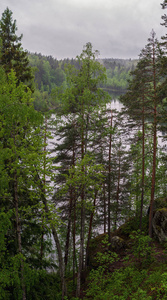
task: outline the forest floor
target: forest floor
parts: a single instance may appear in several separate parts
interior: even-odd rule
[[[130,267],[136,265],[138,269],[142,271],[144,269],[146,269],[148,273],[148,276],[159,269],[162,269],[162,273],[166,271],[167,255],[167,249],[166,245],[162,243],[162,244],[155,240],[152,240],[150,244],[151,250],[151,262],[148,266],[144,266],[142,260],[142,254],[141,252],[141,257],[136,258],[134,254],[134,250],[132,246],[131,240],[127,240],[127,247],[126,249],[122,249],[119,251],[117,251],[117,256],[118,254],[117,260],[112,263],[107,265],[106,272],[106,274],[111,274],[117,270],[122,270],[128,267]],[[91,269],[89,269],[86,274],[85,282],[83,283],[82,288],[81,298],[79,299],[94,299],[94,298],[88,297],[86,295],[90,285],[89,272],[91,272]],[[167,298],[157,298],[154,294],[150,288],[148,299],[167,299]],[[130,299],[143,299],[141,298],[131,298],[131,296],[126,298],[127,300]],[[145,285],[144,281],[138,286],[142,288],[144,284]],[[154,284],[152,284],[153,289],[154,291]],[[96,269],[99,267],[97,266],[94,268]],[[111,298],[106,298],[107,300]],[[99,298],[95,298],[96,299],[101,299]],[[164,269],[163,267],[164,264]],[[125,298],[120,298],[123,299]]]

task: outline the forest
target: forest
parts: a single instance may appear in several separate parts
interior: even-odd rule
[[[65,59],[59,61],[51,56],[44,56],[41,54],[36,54],[28,53],[29,63],[33,71],[34,77],[35,90],[34,97],[34,106],[36,110],[42,111],[46,109],[46,102],[51,105],[53,104],[55,107],[55,97],[51,95],[54,94],[55,90],[59,87],[65,89],[67,88],[66,67],[68,64],[73,65],[76,69],[80,69],[80,65],[77,59]],[[128,85],[128,81],[130,78],[130,72],[134,70],[137,64],[138,60],[124,59],[99,59],[96,56],[96,61],[101,63],[105,68],[107,77],[105,81],[100,83],[99,86],[104,89],[110,94],[112,98],[116,98],[121,94],[125,93],[127,89]]]
[[[152,29],[147,43],[141,51],[138,59],[99,59],[99,51],[93,49],[91,42],[85,44],[81,53],[74,59],[58,60],[50,56],[24,51],[21,41],[23,36],[17,36],[17,26],[11,10],[7,7],[0,20],[0,179],[0,300],[66,300],[93,299],[97,300],[160,299],[167,299],[167,143],[167,35],[163,36],[160,41],[156,37],[156,33]],[[162,2],[162,26],[167,27],[167,17],[164,11],[167,7],[167,0]],[[122,108],[118,110],[113,108],[114,99],[119,99]]]

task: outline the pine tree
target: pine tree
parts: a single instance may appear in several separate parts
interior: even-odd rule
[[[161,46],[163,47],[164,54],[161,60],[161,74],[164,79],[165,77],[165,79],[162,83],[158,91],[159,95],[163,100],[163,104],[161,108],[162,121],[161,122],[161,129],[165,134],[165,139],[167,130],[166,126],[167,120],[166,114],[167,108],[167,100],[166,102],[167,94],[167,67],[166,69],[167,63],[167,59],[166,55],[167,51],[167,34],[165,34],[162,38]],[[160,25],[167,27],[167,16],[165,13],[162,17],[163,23]],[[164,11],[167,7],[167,1],[165,0],[164,0],[162,4],[162,9],[164,9]]]
[[[133,115],[135,119],[140,121],[140,126],[142,126],[142,158],[143,156],[142,163],[141,201],[140,222],[140,226],[141,228],[142,212],[144,195],[145,167],[145,132],[146,122],[152,124],[151,128],[152,140],[153,153],[152,160],[152,172],[151,195],[150,205],[149,228],[149,232],[150,238],[152,235],[152,229],[153,207],[155,193],[156,173],[157,140],[158,120],[158,110],[161,103],[161,99],[158,92],[159,88],[162,83],[161,69],[162,55],[162,51],[160,45],[158,41],[155,37],[155,32],[151,31],[151,36],[148,40],[148,43],[142,51],[141,51],[139,64],[134,72],[133,71],[134,77],[129,86],[129,91],[122,99],[128,108],[128,112]]]
[[[66,118],[69,130],[70,130],[65,137],[63,144],[58,147],[63,149],[65,145],[69,148],[67,152],[64,148],[68,161],[70,158],[73,172],[69,174],[69,178],[73,183],[71,187],[75,194],[75,208],[80,208],[77,217],[80,228],[80,248],[77,278],[77,294],[79,297],[80,291],[81,275],[85,265],[84,258],[84,247],[86,236],[85,229],[87,218],[87,212],[90,217],[89,226],[91,232],[92,214],[90,215],[90,210],[87,210],[86,205],[87,201],[90,202],[90,206],[92,206],[92,191],[94,194],[93,199],[95,196],[95,185],[91,184],[89,175],[89,171],[92,167],[89,170],[88,166],[91,163],[96,164],[91,153],[90,146],[91,125],[99,108],[100,103],[105,103],[108,99],[108,95],[101,89],[97,86],[105,79],[104,68],[95,60],[97,52],[93,52],[91,43],[87,43],[84,50],[78,58],[77,56],[80,66],[79,70],[71,66],[66,69],[68,85],[70,85],[61,96],[61,114]],[[75,167],[71,154],[74,152],[75,147],[75,161],[78,161],[77,167]],[[72,135],[73,141],[69,135],[72,131],[76,136]],[[67,172],[67,176],[70,169],[70,165],[68,165]],[[99,181],[98,176],[100,175],[97,173],[97,182]],[[80,180],[75,177],[77,173]],[[70,198],[70,189],[69,191],[69,200]],[[73,124],[75,124],[75,131],[73,125]],[[79,186],[75,186],[77,182]],[[90,237],[88,233],[88,240]],[[94,183],[96,180],[94,177]],[[71,153],[69,157],[70,150]]]
[[[1,47],[1,51],[0,64],[4,69],[6,74],[9,74],[12,69],[15,71],[17,79],[18,79],[18,85],[21,81],[22,82],[28,85],[31,89],[33,88],[32,83],[33,85],[32,78],[33,78],[31,68],[29,65],[29,61],[28,59],[27,52],[23,50],[21,43],[22,35],[18,36],[16,34],[17,28],[16,24],[16,20],[13,21],[12,14],[13,14],[11,10],[7,7],[3,13],[2,12],[2,17],[0,21],[0,31]]]
[[[135,119],[135,123],[136,124],[132,125],[134,129],[137,124],[142,131],[142,169],[141,190],[141,194],[140,217],[140,230],[142,227],[143,203],[144,201],[145,179],[145,146],[146,138],[145,134],[146,126],[148,118],[150,112],[148,108],[150,100],[148,96],[151,88],[150,85],[150,80],[147,68],[147,62],[146,58],[141,58],[138,63],[136,68],[132,73],[131,71],[132,78],[129,82],[128,92],[123,96],[122,95],[121,100],[125,105],[127,109],[127,113],[131,116],[134,121]]]

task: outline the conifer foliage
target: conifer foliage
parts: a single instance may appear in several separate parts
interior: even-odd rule
[[[27,83],[32,89],[32,83],[31,81],[33,77],[32,74],[31,69],[29,65],[29,61],[27,56],[27,52],[23,50],[21,42],[22,38],[22,35],[18,36],[17,35],[16,33],[17,29],[16,20],[13,21],[12,14],[13,14],[11,10],[7,7],[5,11],[3,12],[2,17],[0,21],[0,30],[1,50],[0,65],[3,67],[7,75],[12,69],[16,72],[16,76],[19,84],[19,82],[22,82]]]
[[[144,197],[145,181],[145,176],[146,170],[145,165],[146,155],[145,151],[146,137],[146,127],[150,126],[149,133],[152,137],[152,168],[151,175],[152,181],[151,185],[150,204],[149,232],[152,237],[152,229],[153,207],[154,200],[155,196],[156,182],[156,170],[157,148],[157,134],[159,121],[158,117],[160,114],[159,107],[162,107],[162,98],[158,92],[162,84],[163,86],[164,78],[161,73],[163,53],[161,49],[158,41],[155,36],[155,32],[151,31],[151,36],[148,40],[148,43],[142,51],[141,50],[140,59],[135,71],[131,73],[133,76],[130,82],[128,92],[121,98],[128,110],[129,115],[133,116],[133,117],[138,123],[142,129],[142,168],[141,191],[141,200],[140,221],[140,225],[142,220],[142,214]]]

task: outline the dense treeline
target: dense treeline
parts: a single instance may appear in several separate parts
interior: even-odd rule
[[[144,241],[145,257],[151,251],[148,243],[152,238],[152,227],[153,209],[155,198],[166,199],[166,165],[167,161],[166,148],[166,114],[167,110],[166,43],[158,43],[153,30],[146,46],[141,52],[139,61],[106,59],[102,61],[98,61],[98,51],[94,51],[91,42],[85,45],[81,54],[74,60],[57,61],[51,57],[45,57],[40,54],[29,54],[21,48],[21,37],[17,38],[16,31],[16,22],[12,18],[12,12],[7,8],[2,15],[0,26],[1,47],[0,52],[0,148],[1,152],[0,161],[0,286],[0,299],[50,299],[77,299],[81,297],[82,285],[85,281],[89,270],[89,250],[92,238],[100,231],[108,238],[104,243],[111,249],[111,231],[116,230],[129,218],[133,218],[137,229],[146,230],[146,238],[138,234],[138,242]],[[90,289],[84,299],[111,299],[119,297],[119,289],[115,290],[104,267],[97,268],[90,273]],[[121,98],[123,109],[119,112],[111,108],[111,99],[106,90],[111,87],[115,89],[128,89]],[[109,251],[100,257],[100,263],[113,261],[116,256]],[[134,269],[127,269],[115,277],[115,285],[119,286],[119,276],[127,277],[128,271],[133,279]],[[149,228],[147,228],[143,218],[147,213],[149,207]],[[156,141],[161,132],[165,135],[162,145]],[[136,298],[147,294],[136,287]],[[122,299],[128,299],[126,290]],[[146,273],[142,272],[142,281]],[[166,16],[163,17],[166,26]],[[126,82],[129,78],[128,88]],[[103,298],[103,288],[105,293]]]
[[[51,106],[54,101],[51,95],[55,90],[56,88],[61,86],[65,89],[67,86],[66,74],[65,71],[68,64],[72,65],[79,70],[79,64],[77,59],[64,59],[59,61],[51,56],[45,56],[37,53],[33,54],[29,53],[28,56],[30,66],[34,69],[35,82],[36,90],[34,96],[35,100],[34,105],[37,110],[42,110],[46,108],[46,102],[50,103]],[[130,72],[133,71],[137,63],[137,60],[115,59],[100,59],[96,58],[106,69],[106,80],[102,85],[102,82],[100,86],[114,96],[118,95],[125,92],[128,86],[128,81],[130,78]]]
[[[130,60],[124,59],[105,59],[100,62],[105,66],[106,70],[107,80],[104,86],[103,87],[107,89],[109,91],[118,91],[119,93],[124,92],[125,92],[128,86],[128,81],[130,78],[130,72],[134,70],[137,64],[138,60],[134,60],[128,59]]]
[[[30,66],[34,68],[36,87],[41,91],[48,91],[49,93],[56,87],[66,83],[66,78],[65,71],[66,65],[70,64],[79,69],[79,65],[76,59],[65,59],[59,61],[51,56],[45,56],[37,53],[33,54],[29,53],[28,55]],[[127,81],[130,79],[130,72],[134,70],[137,64],[137,60],[115,59],[97,59],[106,69],[107,81],[102,86],[112,91],[113,90],[125,91],[127,89],[128,85]]]

